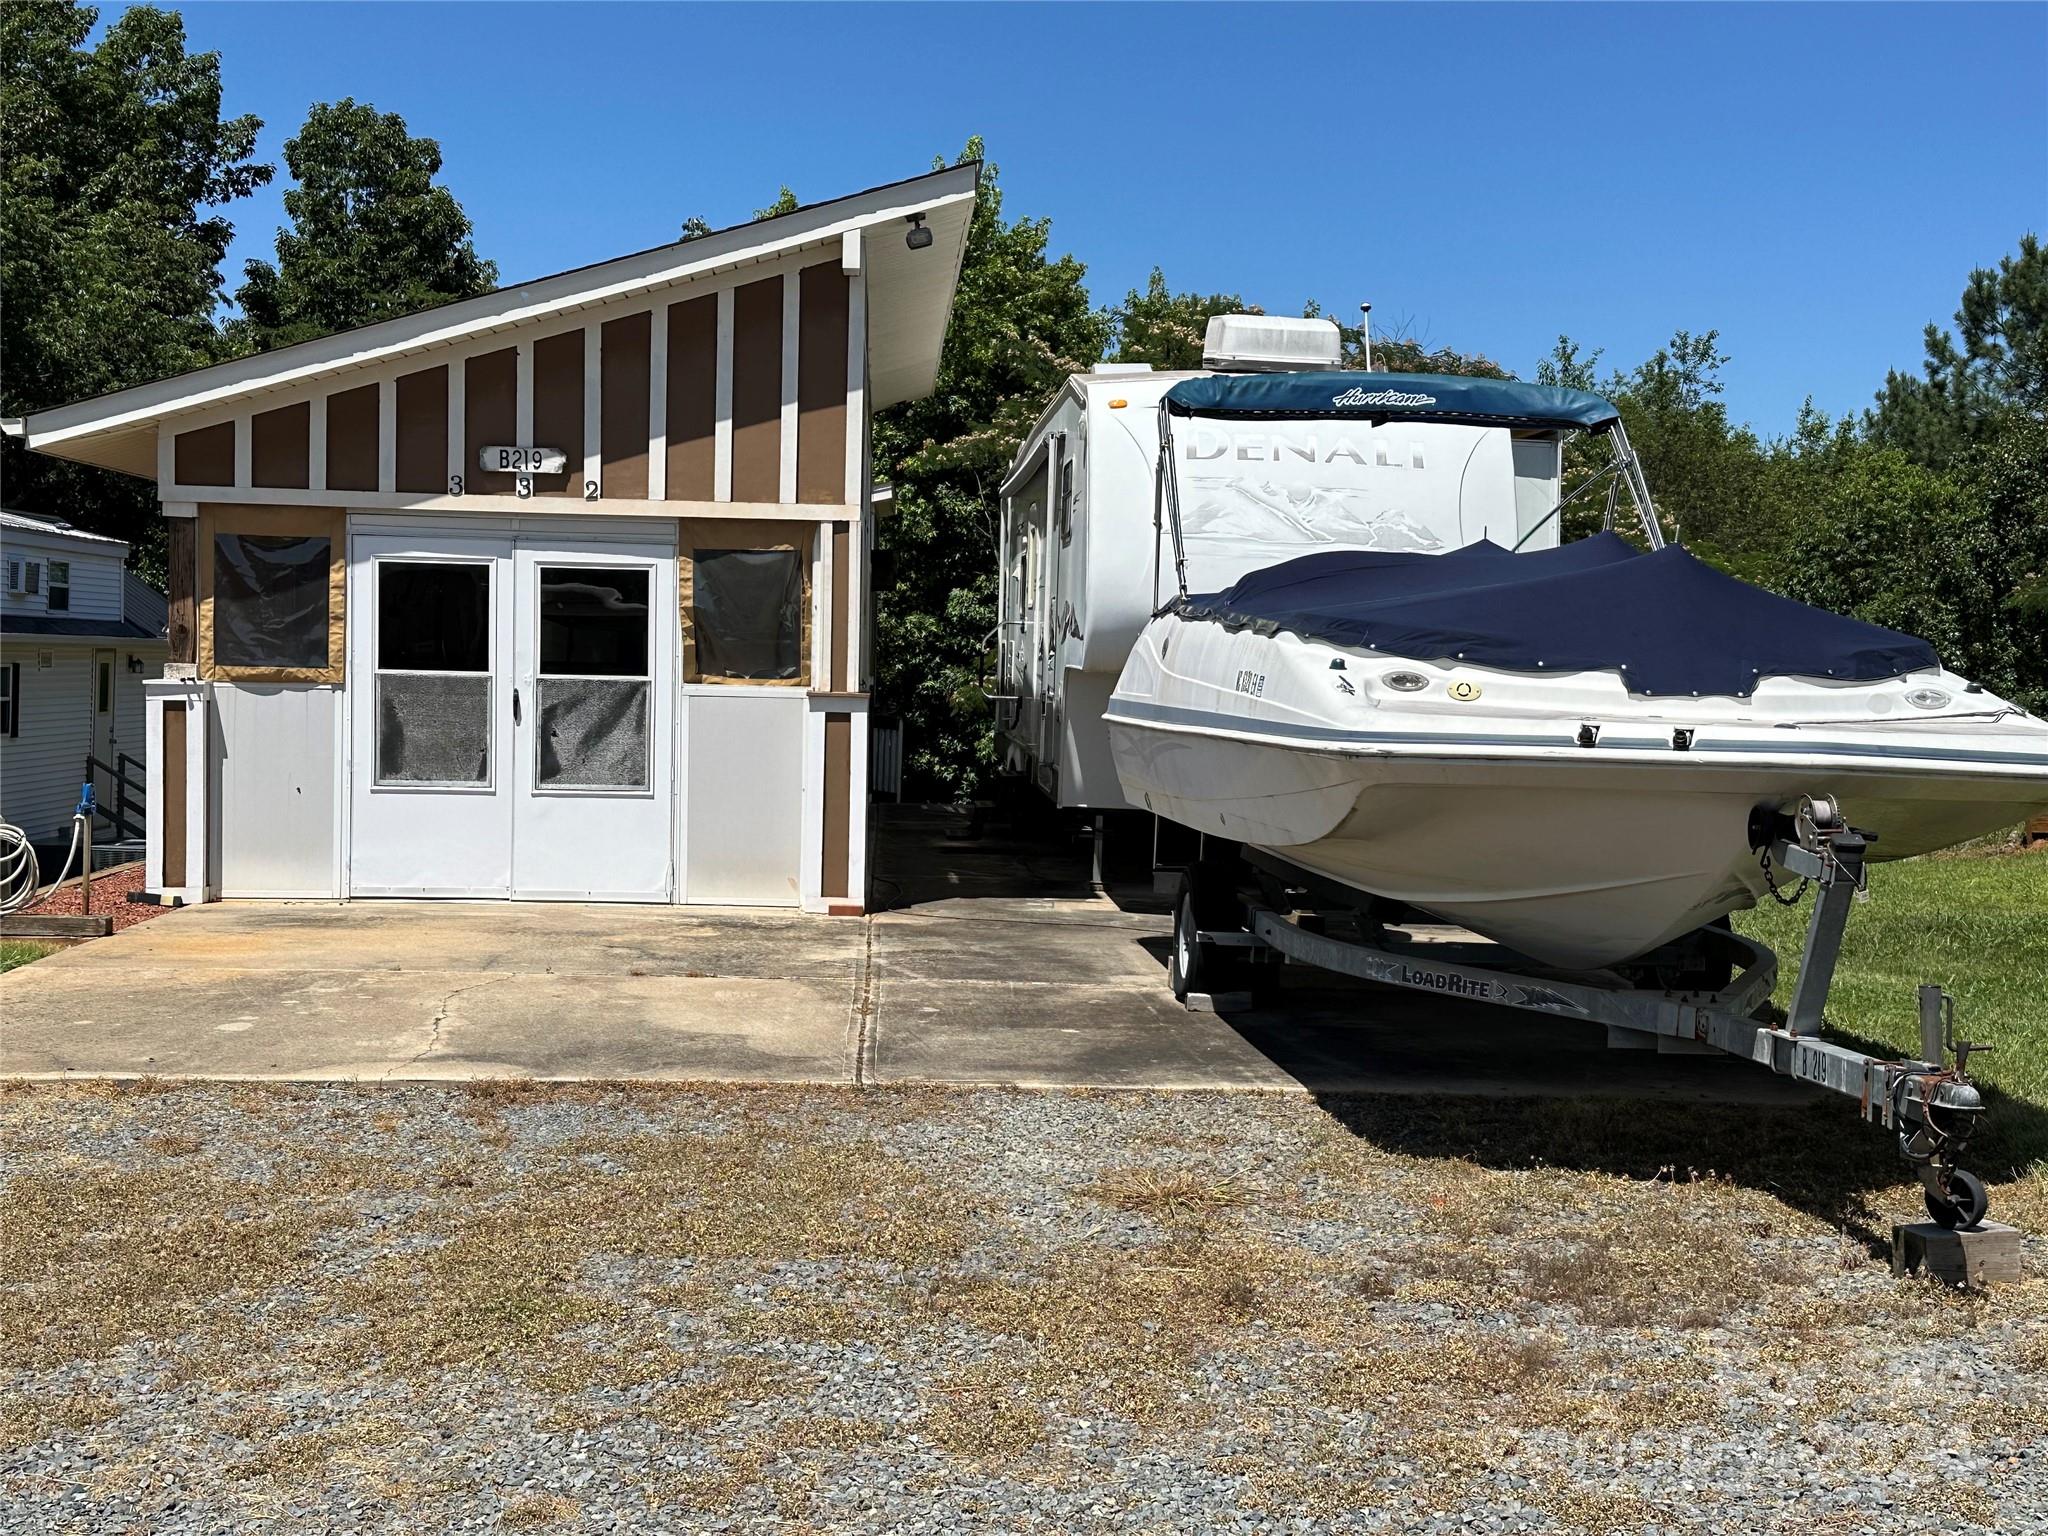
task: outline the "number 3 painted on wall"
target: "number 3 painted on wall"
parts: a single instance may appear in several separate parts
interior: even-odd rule
[[[464,481],[462,475],[450,476],[448,488],[448,494],[452,497],[461,497],[464,493]]]

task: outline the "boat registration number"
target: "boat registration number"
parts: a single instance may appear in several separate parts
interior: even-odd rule
[[[1266,682],[1266,675],[1249,670],[1239,670],[1236,675],[1236,692],[1255,697],[1262,697]]]

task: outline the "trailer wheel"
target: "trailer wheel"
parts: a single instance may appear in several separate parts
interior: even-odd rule
[[[1944,1198],[1930,1188],[1925,1195],[1926,1206],[1933,1220],[1946,1229],[1973,1229],[1981,1223],[1988,1210],[1988,1192],[1981,1179],[1966,1170],[1956,1169],[1951,1172],[1948,1179],[1949,1198]]]
[[[1176,892],[1172,944],[1169,961],[1169,983],[1174,996],[1184,1002],[1190,993],[1210,993],[1233,990],[1238,968],[1232,954],[1200,942],[1199,932],[1241,928],[1243,916],[1227,872],[1205,863],[1190,867],[1182,876]]]

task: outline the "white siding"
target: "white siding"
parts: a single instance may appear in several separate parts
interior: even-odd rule
[[[20,663],[21,721],[18,736],[0,739],[0,817],[22,828],[33,841],[67,840],[93,738],[90,643],[10,638],[0,649],[0,661]],[[54,665],[46,669],[38,666],[39,653],[49,653]]]
[[[325,686],[220,684],[213,685],[211,794],[212,864],[222,897],[327,896],[334,893],[334,796],[340,689]]]
[[[47,613],[48,561],[69,561],[71,598],[67,616],[82,619],[119,619],[123,617],[122,571],[126,545],[71,539],[59,533],[33,533],[10,526],[0,529],[0,549],[6,559],[34,560],[45,566],[35,595],[0,592],[6,613],[28,616]]]

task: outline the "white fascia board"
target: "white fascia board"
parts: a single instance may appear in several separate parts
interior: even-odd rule
[[[974,200],[978,166],[964,165],[687,242],[672,244],[403,317],[41,412],[25,419],[25,444],[35,449],[132,425],[388,360],[727,270],[743,268],[805,246],[841,243],[848,232],[896,222]],[[776,225],[774,237],[761,240],[758,231]]]

